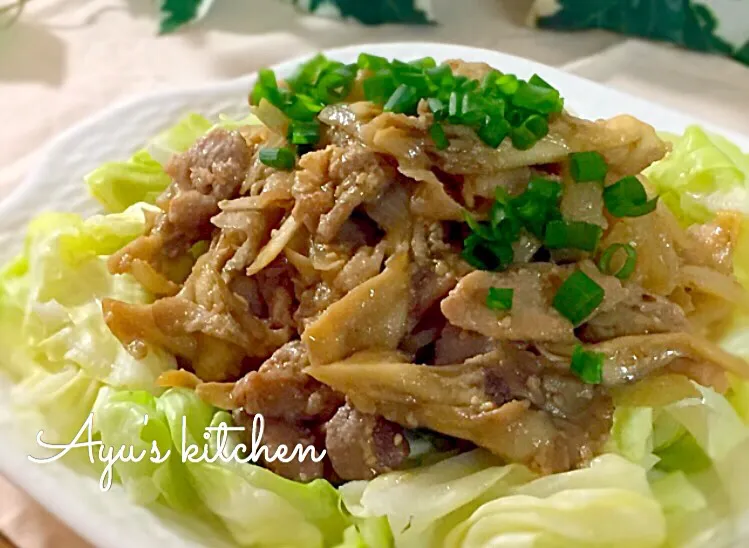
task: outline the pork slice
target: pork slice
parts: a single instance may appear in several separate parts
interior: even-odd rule
[[[567,274],[563,268],[544,263],[538,263],[516,267],[501,273],[475,271],[462,278],[458,284],[442,302],[441,307],[443,313],[450,323],[465,330],[476,332],[488,337],[504,340],[562,341],[572,340],[574,336],[572,324],[552,307],[553,295]],[[513,305],[511,311],[495,311],[487,307],[486,299],[490,287],[514,289]]]
[[[495,351],[469,360],[462,364],[433,367],[404,363],[391,353],[356,355],[343,362],[307,368],[310,374],[345,394],[351,405],[362,412],[378,415],[409,428],[427,428],[443,434],[475,443],[512,462],[520,462],[544,473],[561,472],[581,465],[601,451],[611,426],[612,404],[602,387],[587,385],[568,373],[564,374],[548,368],[543,358],[529,352],[519,353]]]
[[[137,272],[133,272],[133,264],[142,261],[150,265],[155,271],[166,275],[170,261],[185,254],[194,243],[203,240],[210,240],[214,228],[209,220],[219,212],[218,201],[232,197],[237,192],[249,168],[251,157],[247,144],[238,132],[216,129],[203,136],[187,151],[172,158],[165,171],[174,179],[157,201],[163,211],[150,225],[146,233],[121,249],[110,257],[108,264],[111,273],[133,273],[138,277]]]
[[[194,189],[205,195],[210,195],[218,201],[231,198],[238,190],[248,171],[251,159],[250,151],[245,140],[239,132],[219,128],[213,130],[200,139],[184,153],[174,156],[166,167],[167,172],[180,190]]]
[[[690,331],[690,324],[682,308],[675,303],[663,297],[645,292],[632,286],[630,293],[626,299],[609,309],[598,313],[579,329],[578,334],[579,338],[586,342],[599,342],[624,336],[686,331]]]
[[[274,418],[292,422],[307,420],[328,420],[343,402],[342,396],[323,384],[304,373],[303,369],[310,364],[306,348],[301,341],[297,340],[286,344],[273,353],[261,366],[257,371],[252,371],[236,383],[232,395],[235,402],[250,414],[260,413],[267,418]]]
[[[434,365],[454,364],[461,363],[470,358],[487,353],[496,348],[497,342],[485,336],[475,332],[467,331],[452,325],[447,325],[442,331],[439,338],[436,342],[435,349]]]
[[[380,474],[394,470],[401,466],[409,454],[410,449],[403,427],[378,416],[362,413],[347,404],[339,408],[335,415],[326,424],[325,444],[328,456],[337,475],[344,480],[369,480]]]
[[[261,454],[261,462],[267,468],[278,475],[295,481],[306,482],[323,477],[325,470],[324,461],[316,462],[312,459],[312,454],[308,448],[315,448],[315,455],[319,455],[322,450],[317,450],[317,446],[321,445],[320,440],[314,431],[304,425],[286,422],[282,420],[264,418],[262,435],[259,440],[266,449]],[[253,438],[253,416],[242,410],[234,412],[234,423],[245,428],[241,436],[247,448],[252,448]],[[288,459],[298,446],[305,458],[293,458],[288,462],[273,458],[279,450],[283,451],[284,460]]]
[[[360,144],[351,143],[345,146],[331,145],[322,150],[305,154],[300,161],[292,190],[292,194],[296,200],[293,212],[294,217],[305,224],[310,231],[316,234],[317,239],[323,243],[332,241],[346,221],[358,206],[375,201],[395,177],[394,170],[378,155]]]

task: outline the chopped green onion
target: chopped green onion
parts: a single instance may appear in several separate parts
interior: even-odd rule
[[[589,351],[584,350],[583,346],[578,344],[574,348],[572,356],[570,370],[584,382],[588,384],[600,384],[603,379],[603,367],[605,359],[605,354],[601,352]]]
[[[537,115],[532,115],[526,119],[523,125],[525,127],[539,140],[546,136],[548,133],[549,128],[547,119],[542,116],[535,114]]]
[[[576,326],[582,323],[602,302],[605,294],[603,288],[581,271],[576,271],[567,278],[559,288],[553,299],[553,307],[563,316]]]
[[[409,62],[409,64],[423,70],[426,69],[432,69],[437,66],[436,61],[431,57],[426,57]]]
[[[527,188],[528,191],[538,196],[555,203],[558,201],[562,193],[562,185],[558,182],[538,177],[530,181]]]
[[[612,275],[622,280],[628,279],[634,272],[636,265],[637,255],[636,251],[632,245],[628,244],[615,243],[609,246],[602,254],[598,263],[599,268],[601,272],[608,275]],[[612,260],[619,250],[625,251],[626,258],[622,266],[616,271],[614,271],[611,264]]]
[[[447,115],[447,108],[444,102],[435,97],[427,99],[427,103],[430,109],[434,116],[435,120],[443,120]]]
[[[550,249],[560,249],[564,248],[579,249],[584,251],[593,252],[597,248],[603,229],[599,226],[595,224],[586,222],[576,221],[552,220],[546,226],[544,245]]]
[[[509,74],[504,74],[497,79],[496,84],[501,93],[507,96],[513,95],[518,89],[520,85],[519,81],[515,75]]]
[[[443,64],[426,70],[426,74],[439,89],[446,89],[451,88],[455,80],[451,69],[449,65]]]
[[[480,80],[453,74],[452,68],[446,64],[437,65],[433,58],[429,57],[406,62],[361,52],[355,64],[346,64],[328,59],[320,54],[303,63],[287,81],[289,87],[280,87],[273,71],[266,69],[260,71],[250,97],[251,104],[257,105],[264,99],[282,111],[292,122],[313,122],[325,106],[346,100],[352,90],[358,73],[362,69],[362,92],[366,99],[383,107],[385,111],[413,115],[420,101],[427,101],[436,121],[447,121],[472,128],[487,146],[496,148],[509,136],[516,148],[528,149],[548,133],[548,114],[562,110],[562,101],[557,90],[535,74],[529,81],[520,80],[515,76],[491,70]],[[301,143],[314,139],[309,125],[307,136],[296,134],[297,146],[308,147],[313,143]],[[433,130],[440,147],[445,146],[438,126]],[[289,139],[295,138],[292,130]]]
[[[495,69],[492,69],[484,75],[481,82],[480,89],[488,91],[492,91],[496,88],[498,80],[502,76],[501,72]]]
[[[543,87],[550,89],[556,89],[536,73],[527,81],[531,84],[536,86]]]
[[[273,148],[267,147],[260,150],[259,156],[260,161],[267,166],[282,170],[291,170],[294,166],[296,157],[293,151],[288,148]]]
[[[449,95],[448,112],[448,116],[450,120],[459,123],[460,119],[461,110],[463,95],[455,91],[454,91]]]
[[[398,83],[407,85],[413,88],[421,98],[430,94],[434,91],[436,91],[436,87],[424,73],[405,73],[400,75]]]
[[[484,121],[486,107],[484,99],[479,95],[475,93],[467,93],[463,96],[460,111],[461,124],[472,126],[479,124]]]
[[[322,109],[323,105],[311,97],[303,94],[296,94],[290,98],[287,105],[284,109],[285,114],[292,120],[297,120],[310,121],[314,120]]]
[[[533,234],[542,239],[544,238],[545,223],[562,217],[557,204],[557,191],[553,185],[558,184],[551,181],[545,181],[539,178],[531,184],[526,192],[513,199],[513,205],[517,214],[522,220],[525,227]],[[552,200],[551,196],[555,196]]]
[[[386,58],[370,54],[365,53],[361,53],[358,58],[357,64],[359,68],[364,69],[375,71],[388,67],[390,63]]]
[[[449,141],[445,133],[443,126],[439,123],[433,123],[429,130],[430,135],[435,145],[438,150],[443,150],[449,147]]]
[[[399,59],[395,59],[390,63],[390,67],[394,74],[398,76],[408,73],[417,73],[422,71],[418,66],[398,60]]]
[[[510,310],[512,307],[514,293],[514,289],[510,288],[503,288],[489,287],[486,300],[486,304],[489,309],[497,311]]]
[[[385,112],[404,113],[409,114],[415,112],[419,100],[419,96],[414,88],[403,84],[401,84],[390,97],[383,107]]]
[[[603,182],[606,176],[608,169],[607,163],[600,153],[594,151],[574,153],[570,155],[570,173],[574,181],[579,182]]]
[[[331,61],[321,54],[317,54],[316,56],[299,66],[293,75],[286,80],[292,91],[299,92],[306,88],[314,86],[317,82],[321,74],[327,67],[331,65]]]
[[[545,114],[558,112],[559,108],[559,94],[556,90],[545,87],[538,86],[525,82],[521,82],[516,92],[512,97],[512,104],[518,107]]]
[[[480,81],[471,79],[464,77],[458,87],[459,90],[465,92],[471,92],[477,90],[480,86]]]
[[[596,224],[578,221],[567,221],[559,219],[553,219],[548,221],[545,227],[544,238],[544,245],[549,249],[579,249],[584,251],[593,252],[597,248],[602,232],[602,228]]]
[[[511,204],[505,203],[497,199],[491,207],[489,215],[489,222],[493,232],[495,239],[507,241],[511,242],[517,240],[521,226],[520,221],[516,215],[514,209]]]
[[[645,189],[641,182],[635,176],[628,176],[609,186],[604,189],[603,195],[605,206],[614,217],[636,217],[648,214],[656,209],[658,197],[648,201]]]
[[[342,101],[348,96],[353,86],[353,81],[356,75],[355,70],[351,67],[343,65],[339,65],[331,70],[326,70],[320,77],[315,88],[317,96],[326,104],[330,104]]]
[[[261,69],[258,73],[258,77],[250,97],[252,105],[258,105],[263,98],[272,104],[278,107],[282,104],[281,98],[281,94],[278,88],[275,73],[269,69]]]
[[[510,132],[511,129],[509,123],[501,116],[486,115],[484,123],[480,127],[477,132],[482,141],[490,147],[495,148],[499,147]]]
[[[289,140],[292,144],[299,145],[303,145],[316,144],[320,139],[320,124],[316,121],[307,122],[305,121],[292,121],[289,128]]]
[[[383,69],[363,81],[362,86],[365,97],[368,101],[379,104],[384,104],[396,89],[396,85],[395,80],[389,70]]]
[[[548,133],[548,123],[546,119],[539,115],[531,115],[518,127],[513,128],[511,134],[512,142],[514,147],[519,150],[525,150],[529,149]]]
[[[532,133],[523,128],[513,128],[511,132],[512,145],[518,150],[527,150],[533,147],[538,140]]]
[[[489,240],[483,238],[477,234],[471,234],[465,239],[462,257],[472,266],[480,270],[495,271],[505,270],[512,262],[514,254],[511,245],[505,242],[496,242]]]
[[[483,239],[493,241],[495,237],[492,226],[489,223],[477,221],[472,215],[467,212],[464,212],[464,217],[466,222],[473,233]]]

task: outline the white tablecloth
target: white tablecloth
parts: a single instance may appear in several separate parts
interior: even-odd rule
[[[141,92],[235,77],[289,57],[326,48],[351,44],[393,41],[441,41],[495,49],[543,62],[689,113],[740,132],[749,133],[749,68],[727,59],[678,50],[668,45],[654,44],[597,31],[574,34],[535,31],[522,26],[531,0],[434,0],[439,26],[423,27],[384,26],[372,27],[302,15],[280,0],[218,0],[207,17],[197,25],[171,36],[158,37],[155,4],[148,0],[32,0],[18,23],[0,34],[0,197],[22,182],[25,173],[34,162],[36,150],[52,136],[119,99]],[[64,546],[73,548],[83,544],[24,496],[0,479],[0,531],[22,548]]]

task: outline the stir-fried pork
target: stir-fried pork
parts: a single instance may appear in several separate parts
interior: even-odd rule
[[[327,449],[325,461],[263,462],[270,470],[299,481],[368,479],[403,466],[409,457],[408,429],[426,428],[465,444],[481,446],[506,459],[548,474],[581,466],[602,450],[610,429],[614,400],[643,406],[694,395],[694,382],[725,391],[728,371],[749,378],[749,363],[724,352],[713,342],[737,306],[748,306],[746,292],[732,275],[732,253],[738,241],[739,217],[725,212],[707,224],[682,228],[662,202],[649,215],[614,217],[604,200],[604,188],[627,176],[636,176],[650,192],[642,170],[665,155],[668,148],[652,127],[629,116],[589,122],[561,112],[548,115],[548,135],[523,151],[508,137],[497,147],[488,146],[473,127],[438,117],[424,98],[412,115],[383,111],[383,107],[363,100],[362,83],[357,81],[349,101],[328,105],[319,113],[320,143],[296,148],[295,166],[263,163],[261,149],[290,146],[290,119],[265,99],[254,110],[267,125],[209,132],[166,167],[173,181],[157,202],[162,211],[149,215],[145,233],[109,258],[111,273],[133,275],[157,300],[147,305],[104,300],[105,322],[132,354],[139,357],[156,345],[176,355],[186,370],[162,375],[162,385],[188,387],[216,406],[233,410],[236,422],[249,428],[257,415],[265,417],[264,444],[273,452],[282,445]],[[480,226],[498,230],[518,220],[495,204],[523,196],[536,178],[560,189],[553,218],[600,231],[598,246],[546,247],[549,234],[530,224],[517,228],[508,264],[488,265],[470,256],[466,238],[479,236]],[[555,300],[563,284],[579,271],[604,293],[574,325]],[[603,182],[576,183],[570,168],[570,153],[597,151],[609,167]],[[635,255],[630,275],[619,274],[602,260],[602,251],[615,243],[630,246]],[[585,378],[572,366],[573,354],[582,350],[603,361],[602,369]],[[492,70],[487,64],[450,61],[454,73],[481,80]],[[488,304],[489,290],[499,290],[510,301]],[[439,144],[433,134],[435,119],[439,120],[447,141]],[[523,212],[538,217],[540,201]],[[585,288],[576,300],[593,299]]]

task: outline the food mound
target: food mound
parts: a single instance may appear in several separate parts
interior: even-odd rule
[[[263,443],[270,448],[300,444],[327,450],[325,461],[265,462],[272,471],[298,481],[367,479],[408,465],[414,433],[428,433],[444,447],[460,452],[476,446],[545,474],[579,468],[603,451],[611,428],[614,403],[655,394],[665,403],[696,394],[692,380],[725,393],[728,372],[748,376],[748,364],[713,343],[736,307],[747,305],[747,297],[733,276],[731,258],[740,220],[734,214],[720,213],[708,224],[684,228],[658,200],[641,172],[669,149],[650,126],[629,116],[589,122],[566,113],[560,93],[537,75],[525,82],[483,64],[452,61],[439,66],[429,58],[407,63],[364,54],[351,66],[316,56],[284,83],[262,70],[249,100],[261,123],[236,130],[214,129],[167,164],[172,183],[157,201],[161,212],[149,214],[145,233],[109,258],[110,273],[130,273],[157,299],[152,304],[102,303],[107,325],[133,356],[142,357],[154,346],[176,355],[182,369],[162,375],[161,385],[193,387],[202,398],[233,413],[237,424],[249,426],[257,413],[265,418]]]

